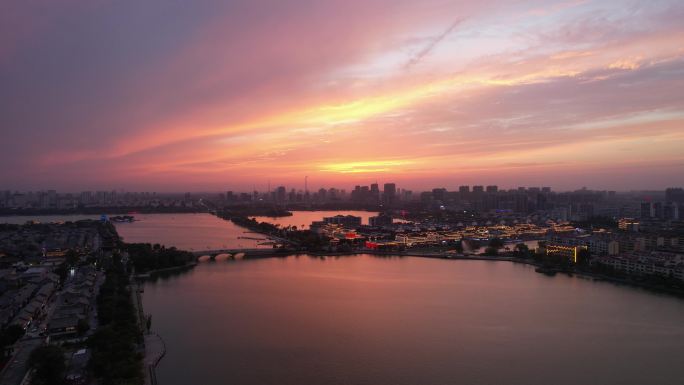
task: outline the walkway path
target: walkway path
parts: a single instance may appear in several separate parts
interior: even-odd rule
[[[159,335],[155,333],[151,333],[144,336],[145,342],[145,354],[144,365],[146,372],[145,381],[146,385],[157,385],[156,373],[155,368],[166,352],[165,343]]]
[[[165,355],[166,351],[165,343],[159,335],[155,333],[145,334],[145,366],[156,366],[163,356]]]

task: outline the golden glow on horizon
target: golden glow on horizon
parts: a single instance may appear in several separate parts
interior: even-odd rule
[[[415,161],[401,160],[381,160],[379,161],[364,161],[346,162],[325,164],[321,166],[320,171],[345,174],[350,173],[362,173],[393,172],[397,172],[401,166],[415,164]]]
[[[471,89],[490,87],[507,87],[530,84],[547,81],[551,79],[577,76],[581,71],[553,68],[514,76],[480,75],[460,75],[408,88],[398,90],[385,94],[337,103],[325,103],[310,108],[298,109],[247,122],[205,130],[193,131],[184,130],[176,137],[166,132],[163,137],[143,138],[139,142],[143,148],[126,146],[115,153],[114,157],[123,156],[148,148],[152,144],[158,146],[192,139],[218,137],[248,132],[252,130],[289,129],[296,127],[311,127],[318,131],[325,131],[330,127],[338,124],[355,123],[396,111],[402,108],[415,106],[436,96],[465,91]]]
[[[448,93],[463,91],[470,88],[497,86],[512,86],[546,81],[555,78],[572,77],[577,75],[581,71],[552,68],[540,71],[506,78],[492,75],[463,75],[449,78],[393,92],[385,95],[363,98],[337,104],[325,104],[300,111],[296,111],[274,116],[268,119],[247,124],[219,129],[215,134],[235,132],[241,129],[323,124],[332,125],[340,123],[354,122],[374,117],[384,113],[392,112],[400,108],[412,105],[426,99]]]
[[[684,29],[663,6],[645,7],[639,15],[629,15],[619,3],[571,2],[572,13],[553,4],[522,2],[510,7],[504,15],[487,6],[450,5],[452,12],[433,12],[443,6],[426,2],[418,9],[395,9],[399,22],[386,22],[386,4],[369,14],[354,12],[354,27],[315,22],[306,11],[296,10],[297,23],[269,19],[236,41],[228,22],[235,15],[216,13],[216,20],[204,20],[201,28],[176,45],[169,44],[162,61],[152,53],[139,72],[115,72],[124,82],[102,85],[103,101],[83,86],[83,94],[93,98],[93,108],[70,112],[80,103],[71,100],[67,108],[42,108],[46,111],[64,111],[65,122],[54,116],[56,127],[78,127],[47,132],[42,147],[54,139],[55,143],[27,157],[38,174],[70,172],[77,176],[103,169],[92,178],[135,176],[139,180],[236,181],[276,178],[299,180],[302,175],[349,182],[365,178],[456,180],[455,175],[503,177],[565,181],[563,173],[581,174],[582,170],[621,170],[628,174],[634,164],[653,170],[644,179],[658,173],[661,166],[673,171],[682,161],[684,111],[681,72],[684,61]],[[132,101],[120,101],[120,95],[140,95]],[[595,15],[611,15],[600,23],[593,21]],[[457,25],[447,15],[464,15]],[[27,118],[18,114],[17,127]],[[325,1],[319,12],[331,6]]]

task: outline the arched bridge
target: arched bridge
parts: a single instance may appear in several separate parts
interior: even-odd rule
[[[193,251],[192,253],[197,257],[208,256],[212,259],[214,259],[219,255],[225,254],[230,256],[231,258],[238,257],[239,259],[253,257],[261,257],[279,255],[284,254],[276,249],[268,248],[243,248],[241,249],[223,249],[207,250]]]

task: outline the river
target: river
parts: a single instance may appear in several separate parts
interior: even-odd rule
[[[684,300],[614,284],[564,276],[549,277],[535,273],[532,267],[505,262],[459,261],[409,257],[381,258],[366,255],[323,259],[305,256],[256,260],[207,262],[188,272],[145,283],[144,310],[153,315],[153,328],[166,339],[167,353],[156,371],[161,385],[211,384],[366,384],[373,385],[408,384],[603,384],[640,385],[644,384],[681,385],[684,378]]]
[[[250,232],[230,222],[207,213],[179,213],[177,214],[135,214],[136,221],[131,223],[116,223],[117,230],[126,242],[158,243],[192,251],[238,248],[272,248],[263,235]],[[294,226],[300,229],[308,229],[310,224],[314,221],[319,221],[326,217],[338,215],[350,215],[362,217],[362,224],[368,224],[368,217],[379,214],[375,212],[348,210],[350,211],[292,211],[293,216],[279,217],[253,216],[257,221],[281,225],[281,227]],[[46,216],[0,216],[0,223],[8,223],[21,224],[31,220],[45,223],[72,221],[87,219],[100,220],[100,215],[48,215]],[[486,244],[477,249],[469,251],[474,254],[484,253]],[[524,242],[533,250],[537,245],[537,240]],[[511,249],[514,245],[508,245]]]
[[[263,235],[253,233],[228,221],[207,213],[180,213],[178,214],[134,214],[136,221],[131,223],[115,223],[117,230],[126,242],[133,243],[139,242],[148,243],[156,243],[188,250],[210,250],[232,248],[250,248],[273,247],[269,244],[264,244],[265,239]],[[312,221],[318,221],[327,216],[342,215],[353,215],[362,217],[363,223],[367,224],[369,216],[377,215],[377,213],[364,211],[293,211],[293,215],[285,217],[254,217],[258,220],[284,226],[296,226],[300,228],[308,228]],[[21,224],[31,220],[45,223],[72,221],[87,219],[100,220],[100,215],[49,215],[47,216],[0,216],[0,223],[8,223]]]
[[[269,245],[262,245],[267,240],[263,235],[252,233],[241,227],[237,226],[230,221],[224,220],[207,213],[181,213],[177,214],[134,214],[136,221],[131,223],[115,223],[118,234],[128,243],[157,243],[191,251],[196,250],[210,250],[230,248],[248,248],[273,247]],[[48,216],[0,216],[0,223],[6,223],[23,224],[30,220],[44,223],[74,221],[86,219],[100,220],[100,215],[50,215]]]
[[[348,215],[357,216],[362,218],[362,224],[368,225],[368,218],[379,214],[377,212],[361,211],[350,210],[348,211],[329,211],[323,210],[321,211],[292,211],[293,216],[278,217],[256,216],[255,219],[260,222],[266,222],[279,225],[282,227],[295,226],[299,229],[308,229],[313,221],[320,221],[325,217],[331,217],[337,215]]]
[[[208,384],[374,384],[578,384],[682,384],[684,345],[684,300],[624,286],[560,275],[549,277],[535,273],[529,266],[505,262],[461,261],[406,257],[379,258],[366,255],[323,259],[304,256],[275,259],[209,262],[200,264],[194,270],[146,283],[144,297],[145,311],[153,316],[153,329],[164,337],[168,351],[157,370],[161,385]],[[209,214],[139,214],[135,223],[117,223],[117,229],[127,242],[151,242],[193,250],[259,246],[259,236]],[[305,225],[337,212],[296,212],[294,217],[260,219],[283,225]],[[0,217],[0,222],[22,223],[30,219],[46,222],[94,218],[98,216],[54,216],[46,217]]]
[[[196,214],[135,214],[137,221],[130,223],[116,223],[117,232],[123,237],[124,241],[131,243],[140,242],[158,243],[191,251],[198,250],[211,250],[231,248],[249,248],[272,247],[272,245],[262,245],[267,240],[265,236],[253,233],[228,221],[206,213]]]

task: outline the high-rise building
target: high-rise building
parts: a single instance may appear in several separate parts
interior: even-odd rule
[[[52,208],[56,208],[58,204],[58,198],[56,190],[48,190],[47,193],[46,197],[47,201],[47,207]]]
[[[499,209],[499,196],[496,192],[496,190],[491,191],[488,187],[487,192],[487,193],[484,197],[484,198],[482,202],[482,208],[485,210],[492,210]]]
[[[652,205],[652,211],[651,209],[652,214],[651,216],[655,218],[662,219],[663,217],[663,206],[662,202],[654,202]]]
[[[287,195],[286,188],[283,186],[279,186],[276,190],[275,198],[278,203],[284,203],[286,199],[286,193]]]
[[[327,190],[324,188],[320,188],[318,191],[317,196],[317,200],[321,202],[326,202],[327,200]]]
[[[528,210],[528,199],[526,195],[522,194],[516,194],[515,197],[515,211],[521,213],[526,213]]]
[[[93,203],[93,195],[91,191],[84,191],[80,193],[80,203],[83,205],[88,205]]]
[[[667,188],[665,192],[666,196],[666,201],[669,202],[684,203],[684,189],[682,188]]]
[[[8,207],[10,206],[10,202],[11,192],[10,190],[3,190],[5,191],[0,191],[0,207]]]
[[[680,220],[680,218],[679,207],[677,203],[672,202],[668,202],[663,205],[662,210],[662,218],[668,220]]]
[[[376,183],[374,183],[370,185],[370,198],[375,202],[379,202],[380,198],[380,194],[379,185]]]
[[[489,193],[497,193],[498,191],[498,186],[494,185],[490,185],[486,187],[486,192]]]
[[[402,200],[407,202],[412,200],[413,196],[412,191],[410,190],[403,189],[402,192],[401,198]]]
[[[470,187],[466,185],[463,185],[459,187],[459,199],[464,200],[468,200],[470,193]]]
[[[444,188],[434,188],[432,191],[433,199],[439,201],[443,202],[446,200],[447,190]]]
[[[383,193],[383,197],[386,204],[391,204],[395,203],[396,199],[396,185],[393,183],[385,183],[384,186]]]

